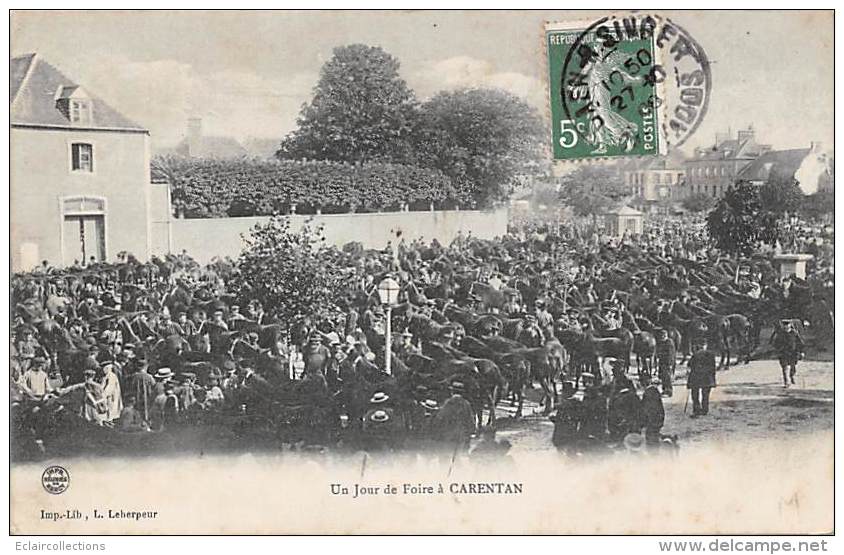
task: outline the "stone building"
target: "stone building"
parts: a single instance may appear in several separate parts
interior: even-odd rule
[[[756,143],[755,132],[751,126],[744,130],[738,131],[735,138],[721,135],[717,136],[715,145],[709,148],[696,148],[693,156],[685,161],[685,187],[684,196],[701,193],[717,198],[723,195],[727,188],[735,183],[738,175],[745,167],[770,150],[772,146]]]
[[[30,270],[44,260],[55,266],[114,259],[119,251],[129,251],[144,260],[151,255],[149,132],[112,108],[86,88],[72,80],[34,53],[10,59],[10,172],[11,262],[13,271]]]

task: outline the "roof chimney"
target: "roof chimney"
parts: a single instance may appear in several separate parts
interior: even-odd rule
[[[192,117],[187,119],[187,134],[188,156],[196,155],[199,151],[200,142],[202,138],[202,119],[199,117]]]
[[[739,130],[737,137],[739,142],[743,142],[747,140],[753,140],[755,137],[755,132],[751,124],[746,130]]]

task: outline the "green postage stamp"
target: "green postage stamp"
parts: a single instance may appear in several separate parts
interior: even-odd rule
[[[545,35],[549,75],[550,111],[552,123],[552,151],[555,160],[573,160],[662,155],[671,147],[679,146],[696,128],[706,111],[710,88],[709,67],[702,49],[677,25],[658,16],[630,16],[626,17],[606,17],[591,23],[547,25]]]

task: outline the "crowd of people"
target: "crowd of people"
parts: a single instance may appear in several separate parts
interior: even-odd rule
[[[33,272],[12,277],[11,380],[19,398],[41,402],[81,391],[77,415],[95,425],[133,433],[166,429],[196,412],[273,413],[281,406],[309,404],[325,408],[319,422],[370,449],[399,449],[416,440],[448,452],[466,451],[486,411],[491,424],[498,404],[509,401],[521,410],[523,389],[537,382],[544,392],[543,409],[556,422],[552,443],[565,452],[592,444],[665,442],[663,396],[672,396],[675,368],[688,360],[694,417],[708,414],[708,390],[715,385],[716,350],[730,360],[729,341],[740,341],[748,356],[755,346],[752,329],[806,318],[806,305],[832,299],[831,251],[821,249],[807,279],[781,279],[769,258],[735,260],[710,248],[703,226],[664,218],[648,224],[643,234],[607,237],[587,225],[550,222],[521,225],[494,242],[461,235],[451,244],[403,242],[393,251],[349,251],[356,259],[345,303],[332,308],[330,317],[303,315],[287,320],[255,298],[238,298],[230,293],[239,271],[232,261],[218,261],[202,269],[185,253],[144,262],[122,252],[117,263],[93,263],[83,267],[54,269],[46,263]],[[401,287],[391,324],[395,332],[388,356],[385,344],[385,312],[373,290],[384,276],[392,276]],[[787,386],[805,345],[790,323],[775,341]],[[485,437],[484,449],[504,452],[501,442]],[[386,374],[386,356],[391,357],[393,373]],[[630,375],[631,356],[637,363],[637,374]],[[823,246],[833,241],[826,229]]]

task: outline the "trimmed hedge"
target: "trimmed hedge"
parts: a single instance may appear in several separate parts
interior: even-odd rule
[[[405,203],[420,208],[432,204],[457,204],[466,199],[446,175],[437,170],[405,165],[382,163],[371,163],[359,165],[319,161],[281,161],[168,158],[156,160],[153,166],[153,177],[170,181],[172,199],[176,210],[188,218],[198,218],[284,214],[289,212],[291,205],[297,205],[297,213],[311,213],[318,209],[326,213],[359,212],[394,209]]]

